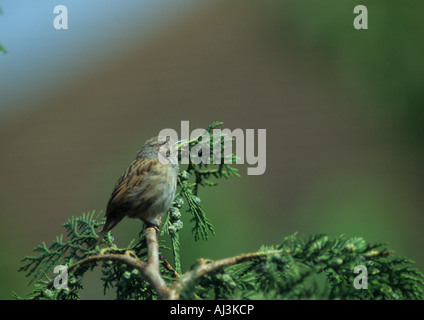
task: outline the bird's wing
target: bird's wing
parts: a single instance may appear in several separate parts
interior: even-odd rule
[[[108,203],[106,213],[106,222],[103,228],[103,230],[98,240],[97,244],[99,244],[106,233],[119,223],[127,213],[133,210],[131,195],[132,191],[142,183],[151,170],[153,165],[159,160],[155,159],[136,158],[130,165],[117,182]],[[149,202],[144,205],[148,206]]]
[[[150,159],[140,158],[133,161],[118,181],[111,196],[109,203],[117,205],[121,203],[125,202],[125,198],[132,189],[140,185],[146,177],[150,170],[153,164],[159,160],[155,159]]]

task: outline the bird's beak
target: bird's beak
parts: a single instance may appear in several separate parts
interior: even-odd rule
[[[174,147],[178,150],[180,150],[182,146],[183,146],[187,145],[190,141],[186,139],[181,139],[183,140],[176,141],[174,145]]]

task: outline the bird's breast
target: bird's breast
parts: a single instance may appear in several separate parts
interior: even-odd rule
[[[158,164],[155,169],[150,171],[145,177],[141,184],[132,190],[131,197],[133,199],[134,209],[132,216],[140,218],[144,220],[150,220],[155,219],[165,213],[169,208],[171,206],[175,196],[177,181],[177,175],[175,170],[169,165]]]

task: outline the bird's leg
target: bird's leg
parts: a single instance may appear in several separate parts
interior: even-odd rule
[[[145,226],[139,234],[139,239],[141,236],[141,235],[145,233],[146,229],[150,228],[154,228],[156,232],[156,235],[158,238],[159,234],[159,227],[161,223],[161,219],[156,219],[152,221],[143,221],[145,225]]]

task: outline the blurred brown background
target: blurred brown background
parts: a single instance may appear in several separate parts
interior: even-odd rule
[[[245,166],[240,166],[241,179],[221,181],[219,187],[200,191],[206,210],[218,233],[208,241],[193,242],[187,218],[183,230],[182,251],[185,269],[198,257],[218,258],[258,249],[262,243],[270,245],[295,232],[304,235],[323,233],[364,237],[371,242],[388,242],[396,254],[414,259],[422,271],[424,264],[422,229],[424,225],[423,213],[423,110],[422,71],[423,23],[412,7],[379,1],[367,5],[370,15],[369,30],[356,31],[352,25],[355,1],[322,3],[310,1],[301,5],[294,1],[212,1],[164,28],[148,41],[142,41],[92,69],[81,68],[80,76],[72,78],[59,90],[45,93],[35,106],[3,122],[0,127],[0,191],[1,233],[0,298],[9,299],[13,290],[22,295],[28,292],[27,281],[18,270],[22,256],[31,255],[31,249],[43,241],[48,244],[64,230],[61,226],[68,218],[87,212],[104,210],[116,180],[131,161],[145,140],[165,128],[172,128],[179,132],[181,120],[190,120],[190,129],[207,127],[213,121],[224,121],[224,128],[267,129],[267,170],[263,176],[247,176]],[[137,236],[142,223],[126,219],[114,232],[121,243]],[[102,298],[98,275],[87,281],[86,298]],[[397,25],[391,24],[393,15],[397,17]]]

